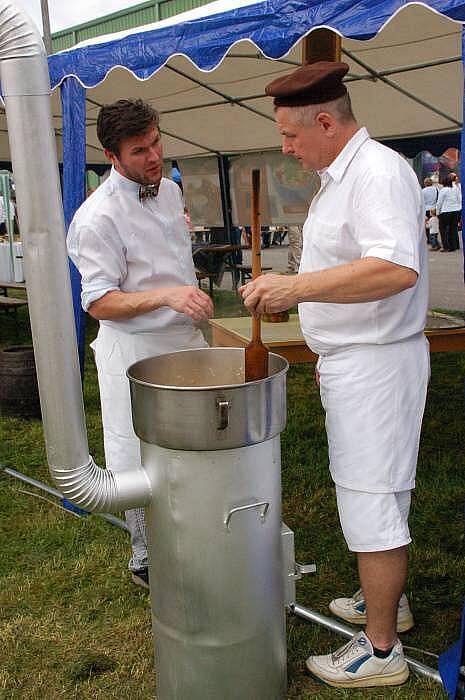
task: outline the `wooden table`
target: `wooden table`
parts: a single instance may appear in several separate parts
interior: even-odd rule
[[[262,340],[271,351],[283,356],[292,364],[312,361],[316,361],[317,357],[307,346],[301,333],[298,315],[290,315],[289,321],[280,323],[272,323],[262,322]],[[210,319],[212,329],[212,346],[235,347],[246,347],[251,339],[251,317],[246,317]],[[426,334],[430,343],[431,352],[465,351],[465,326],[455,327],[427,329]]]
[[[4,296],[8,296],[8,289],[22,290],[26,290],[26,284],[23,282],[9,282],[0,280],[0,293]]]

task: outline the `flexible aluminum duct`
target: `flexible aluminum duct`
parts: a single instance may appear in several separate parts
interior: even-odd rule
[[[48,65],[42,40],[32,21],[9,0],[0,0],[0,77],[5,106],[24,254],[30,316],[48,462],[52,477],[65,497],[88,510],[114,511],[147,504],[150,499],[150,486],[144,470],[135,468],[116,472],[99,468],[89,455],[84,413],[65,240],[65,233],[55,139],[52,122]]]

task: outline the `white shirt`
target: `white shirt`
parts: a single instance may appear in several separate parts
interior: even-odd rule
[[[177,184],[163,177],[157,197],[151,197],[139,202],[139,184],[122,176],[113,167],[110,176],[78,209],[69,228],[67,242],[69,255],[80,272],[82,279],[81,303],[85,311],[94,302],[110,291],[136,292],[157,288],[196,284],[195,270],[192,258],[191,240],[184,217],[182,194]],[[131,319],[114,321],[104,320],[102,324],[130,333],[162,331],[180,325],[193,325],[191,319],[165,306]]]
[[[461,210],[461,188],[453,185],[451,187],[443,186],[439,193],[438,200],[436,207],[437,214]]]
[[[420,188],[414,172],[400,155],[371,139],[366,129],[362,127],[351,139],[330,166],[320,173],[321,187],[311,204],[304,228],[303,252],[299,272],[323,270],[367,257],[381,258],[415,270],[419,276],[415,287],[378,301],[344,304],[338,303],[306,302],[299,304],[299,313],[303,334],[309,346],[317,353],[323,355],[354,344],[383,344],[396,342],[424,331],[428,297],[427,257],[423,205]]]
[[[425,212],[429,211],[430,209],[435,208],[439,193],[439,188],[433,185],[423,187],[422,194]]]

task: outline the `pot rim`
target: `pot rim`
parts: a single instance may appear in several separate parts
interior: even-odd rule
[[[289,368],[289,364],[285,357],[269,351],[270,356],[277,357],[285,363],[282,368],[266,378],[247,382],[238,383],[200,386],[190,386],[168,385],[160,384],[143,380],[133,377],[130,373],[132,368],[141,363],[151,359],[184,353],[211,351],[213,350],[218,351],[235,351],[245,353],[245,348],[229,347],[209,347],[207,348],[191,348],[174,352],[145,358],[136,362],[129,366],[126,372],[126,376],[130,382],[140,386],[163,390],[180,391],[184,392],[189,391],[193,391],[231,390],[258,385],[264,383],[268,383],[276,378],[286,374]]]

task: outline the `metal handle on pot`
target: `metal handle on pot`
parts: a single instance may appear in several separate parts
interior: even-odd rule
[[[260,519],[263,524],[270,505],[269,502],[262,501],[264,502],[257,502],[242,506],[235,507],[230,510],[224,520],[224,524],[227,530],[230,530],[229,524],[234,513],[240,512],[248,510],[255,508],[262,508],[260,515]]]
[[[216,398],[217,414],[217,430],[223,430],[227,428],[229,424],[229,416],[230,402],[222,398]]]

